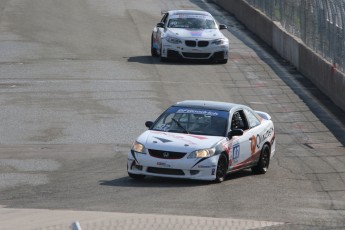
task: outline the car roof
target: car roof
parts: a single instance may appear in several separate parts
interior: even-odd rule
[[[184,107],[197,108],[210,109],[226,111],[231,111],[233,108],[238,107],[246,107],[240,104],[239,104],[224,102],[213,101],[197,100],[187,100],[179,102],[178,102],[172,106],[180,106]]]
[[[185,14],[201,15],[205,15],[212,16],[209,12],[196,10],[171,10],[167,12],[169,13],[169,15]]]

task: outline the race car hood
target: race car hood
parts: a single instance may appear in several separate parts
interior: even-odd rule
[[[199,30],[194,29],[176,28],[168,28],[167,35],[167,36],[180,37],[178,38],[190,39],[201,38],[211,40],[220,38],[224,38],[224,36],[219,30],[215,29],[211,29]]]
[[[138,137],[137,141],[144,145],[147,149],[151,149],[171,151],[178,152],[184,152],[189,153],[195,150],[203,149],[212,147],[220,141],[226,137],[212,136],[207,136],[188,134],[176,133],[148,130],[142,134]]]

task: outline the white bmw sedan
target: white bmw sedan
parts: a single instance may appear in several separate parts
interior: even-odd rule
[[[147,121],[145,125],[149,128],[136,139],[128,154],[127,169],[129,176],[135,179],[141,179],[148,175],[153,176],[204,180],[222,182],[228,173],[249,168],[256,174],[264,174],[268,170],[270,159],[274,156],[276,143],[274,126],[270,116],[266,112],[255,111],[244,105],[221,102],[191,100],[177,103],[169,108],[158,117],[156,121]]]
[[[219,31],[228,27],[222,24],[218,25],[213,17],[210,13],[204,11],[186,10],[175,10],[173,11],[164,12],[161,20],[153,30],[151,40],[151,52],[152,56],[159,56],[161,61],[165,61],[168,59],[184,58],[182,59],[195,59],[214,60],[215,62],[224,64],[227,63],[229,48],[229,40]]]

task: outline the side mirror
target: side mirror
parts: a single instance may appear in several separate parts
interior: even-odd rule
[[[153,125],[153,122],[151,121],[146,121],[145,124],[146,127],[149,128]]]
[[[242,136],[243,134],[243,130],[241,129],[233,129],[235,130],[231,130],[228,134],[227,137],[230,139],[232,139],[233,136]]]
[[[227,26],[223,24],[220,24],[219,26],[219,30],[222,30],[227,29]]]
[[[162,22],[158,22],[160,23],[157,23],[156,27],[160,28],[164,28],[165,26],[166,25]]]

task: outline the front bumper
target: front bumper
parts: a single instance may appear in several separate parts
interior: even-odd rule
[[[221,60],[228,59],[229,44],[219,45],[214,45],[210,44],[204,47],[197,47],[199,46],[191,47],[184,44],[186,43],[174,44],[166,42],[163,42],[162,48],[162,52],[161,56],[165,58],[174,58],[193,59],[197,59],[206,60],[210,59]]]
[[[143,175],[164,177],[175,178],[192,179],[199,180],[207,180],[211,181],[216,179],[216,171],[219,155],[215,155],[209,158],[201,159],[189,159],[185,158],[179,159],[165,159],[157,158],[153,157],[148,154],[135,153],[129,152],[127,165],[128,173]]]

